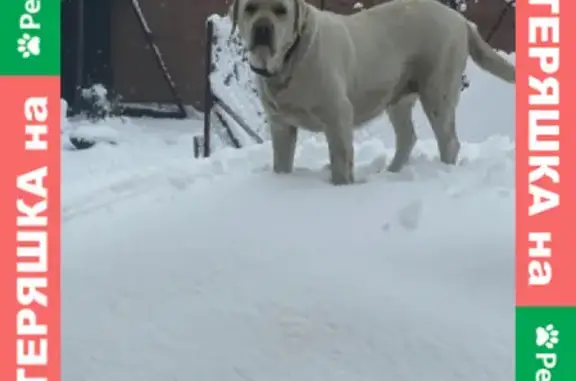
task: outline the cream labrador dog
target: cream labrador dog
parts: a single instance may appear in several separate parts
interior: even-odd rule
[[[459,100],[461,80],[469,55],[483,69],[509,83],[515,83],[515,68],[493,50],[481,37],[474,26],[459,13],[434,0],[394,0],[351,15],[342,15],[320,10],[302,0],[236,0],[230,9],[234,32],[236,28],[248,51],[250,67],[257,75],[258,92],[270,123],[273,152],[273,170],[277,173],[291,173],[293,166],[298,128],[324,133],[328,143],[332,183],[337,185],[354,183],[354,152],[353,139],[354,129],[386,111],[396,134],[396,152],[387,170],[399,172],[408,160],[416,140],[412,118],[414,102],[419,99],[435,134],[441,161],[447,164],[455,164],[461,147],[455,128],[455,109]]]

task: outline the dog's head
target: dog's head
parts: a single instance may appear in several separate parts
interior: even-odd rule
[[[279,70],[286,52],[294,42],[302,27],[304,0],[235,0],[230,9],[230,16],[233,24],[232,33],[237,28],[240,36],[248,50],[251,65],[257,68],[275,72]]]

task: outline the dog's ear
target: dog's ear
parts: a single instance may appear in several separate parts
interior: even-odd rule
[[[306,8],[305,0],[293,0],[295,9],[294,12],[294,23],[293,27],[295,35],[296,34],[300,34],[302,30],[303,25],[305,16],[305,12]]]
[[[294,33],[298,33],[299,29],[300,11],[300,5],[298,0],[293,0],[294,4],[294,23],[293,27]]]
[[[240,0],[233,0],[233,3],[229,9],[229,10],[228,14],[232,21],[232,24],[231,35],[234,33],[237,26],[238,15],[239,11],[239,4]]]

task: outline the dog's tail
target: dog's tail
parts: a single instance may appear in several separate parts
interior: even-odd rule
[[[482,69],[496,76],[509,83],[515,83],[515,67],[500,55],[494,51],[490,45],[483,39],[474,25],[467,21],[469,53],[474,62]]]

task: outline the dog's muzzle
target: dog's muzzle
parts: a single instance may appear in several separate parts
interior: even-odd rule
[[[254,23],[252,29],[252,49],[259,47],[263,47],[272,48],[273,30],[273,24],[269,19],[265,18],[261,18]]]

